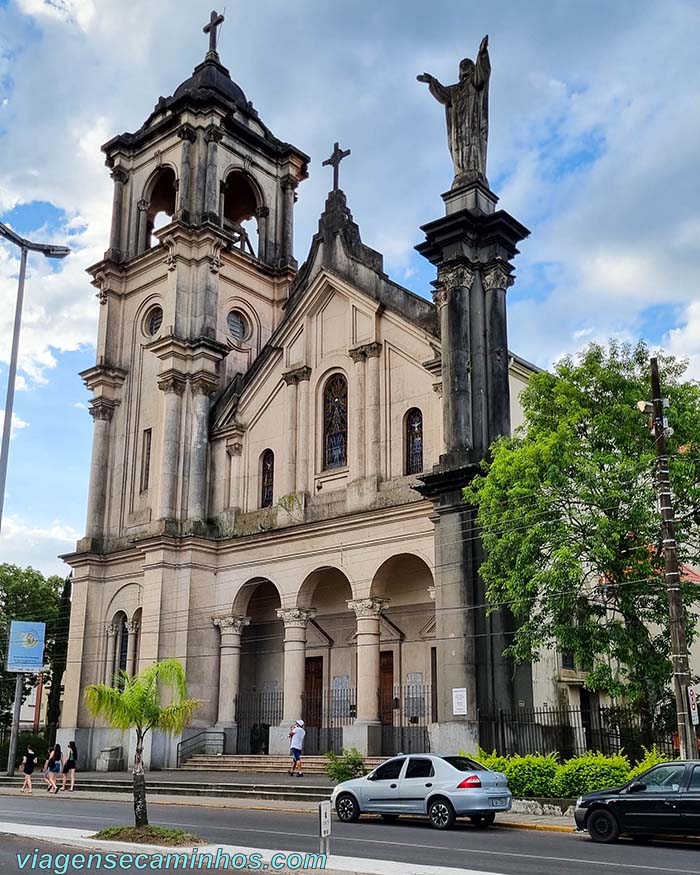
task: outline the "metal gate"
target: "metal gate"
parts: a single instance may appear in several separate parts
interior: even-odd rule
[[[236,753],[241,754],[269,754],[269,727],[278,725],[282,722],[283,708],[283,691],[252,691],[237,694],[235,710],[237,729],[237,740]]]
[[[431,709],[432,705],[431,686],[424,684],[394,685],[391,698],[385,693],[380,696],[380,713],[382,720],[382,755],[389,756],[399,753],[425,753],[430,751],[428,725],[431,721]]]
[[[339,753],[343,745],[343,727],[353,723],[356,715],[356,690],[352,688],[338,688],[315,693],[304,693],[302,700],[302,716],[305,722],[306,735],[304,745],[304,752],[310,755],[317,755],[332,752]]]

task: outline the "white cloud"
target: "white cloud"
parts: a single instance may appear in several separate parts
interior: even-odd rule
[[[72,404],[72,407],[78,409],[82,410],[86,410],[88,409],[87,405],[82,402],[76,402]]]
[[[45,574],[54,574],[65,575],[68,571],[67,566],[56,556],[70,551],[81,536],[78,531],[57,521],[43,527],[34,525],[16,515],[4,516],[0,538],[0,555],[8,557],[11,562],[22,567],[30,565]]]
[[[10,434],[11,439],[15,437],[18,431],[28,427],[30,424],[22,419],[13,412],[12,417],[12,422]],[[4,427],[5,415],[5,411],[0,409],[0,433]]]

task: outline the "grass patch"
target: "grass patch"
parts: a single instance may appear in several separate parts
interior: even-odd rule
[[[148,844],[177,847],[195,846],[206,843],[201,837],[183,830],[149,825],[145,827],[112,826],[101,830],[93,836],[93,838],[113,841],[120,841],[141,844]]]

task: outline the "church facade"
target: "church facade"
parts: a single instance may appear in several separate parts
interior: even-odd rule
[[[86,535],[66,558],[74,574],[73,604],[60,740],[74,738],[90,765],[104,745],[130,746],[128,737],[94,722],[82,702],[86,684],[113,681],[117,670],[133,673],[155,660],[176,656],[186,668],[190,695],[202,700],[188,736],[207,731],[226,753],[285,752],[289,723],[303,716],[309,754],[352,745],[370,756],[411,749],[474,750],[479,740],[479,709],[532,703],[532,680],[526,667],[517,671],[500,655],[508,639],[509,617],[487,613],[478,570],[480,551],[473,510],[462,502],[462,488],[472,478],[492,439],[521,421],[517,399],[533,368],[507,350],[505,300],[517,244],[529,232],[497,206],[484,178],[463,183],[444,195],[445,215],[426,226],[419,251],[438,268],[433,301],[416,296],[385,275],[382,255],[365,244],[338,184],[329,193],[306,259],[299,268],[293,250],[294,194],[307,175],[308,156],[272,134],[222,63],[213,43],[204,60],[170,98],[162,98],[139,131],[114,137],[103,147],[114,182],[111,235],[105,258],[91,269],[100,309],[96,365],[81,375],[92,394],[94,431]],[[173,765],[176,740],[155,737],[149,755],[152,766]]]

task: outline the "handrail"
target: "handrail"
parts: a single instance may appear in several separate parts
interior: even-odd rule
[[[176,749],[176,767],[179,768],[185,761],[186,756],[187,758],[202,749],[210,739],[219,740],[222,742],[222,747],[225,740],[225,733],[221,731],[209,730],[204,730],[179,742]]]

